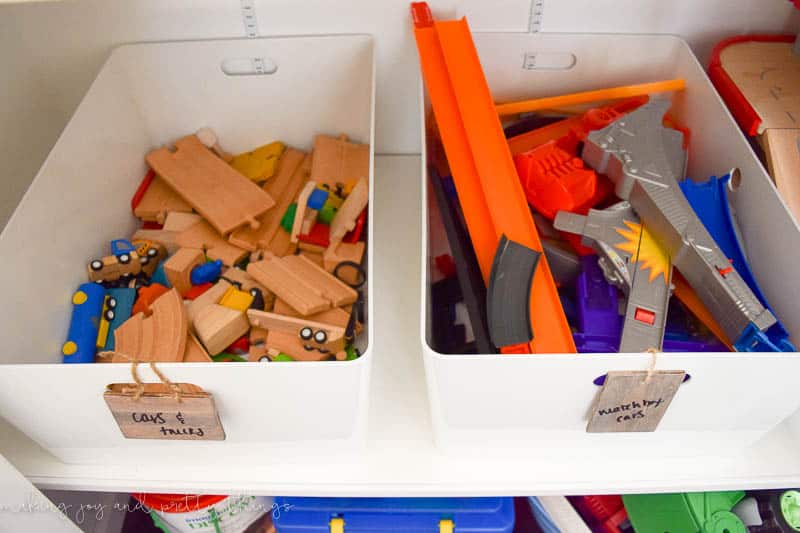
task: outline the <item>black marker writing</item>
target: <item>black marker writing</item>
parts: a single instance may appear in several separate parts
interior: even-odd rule
[[[161,412],[154,415],[146,413],[139,413],[133,412],[131,415],[134,422],[139,423],[145,423],[149,422],[155,424],[164,424],[165,422]]]

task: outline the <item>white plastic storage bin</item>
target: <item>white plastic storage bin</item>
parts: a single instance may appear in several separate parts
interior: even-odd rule
[[[140,462],[145,459],[203,461],[222,453],[227,461],[246,463],[305,447],[322,452],[332,445],[358,445],[365,433],[372,336],[369,326],[362,357],[354,361],[301,363],[178,363],[157,365],[171,381],[197,384],[213,394],[227,439],[220,442],[125,440],[102,397],[108,383],[131,382],[130,364],[63,365],[60,353],[70,319],[72,291],[85,279],[85,260],[102,255],[110,239],[131,235],[137,223],[130,213],[130,199],[146,171],[144,156],[148,151],[208,125],[216,132],[224,148],[236,154],[275,139],[308,151],[316,133],[345,134],[357,142],[373,144],[374,86],[373,42],[371,36],[353,35],[137,44],[117,48],[102,69],[0,237],[0,290],[6,303],[0,312],[0,414],[64,462]],[[145,381],[158,381],[143,364],[139,370]],[[371,316],[372,296],[366,293],[367,316]],[[368,244],[368,276],[372,269],[372,250]],[[265,74],[246,75],[255,71],[259,60]]]
[[[431,250],[430,218],[427,210],[423,215],[424,275],[422,325],[423,349],[436,443],[450,450],[492,447],[493,453],[542,453],[557,456],[612,454],[632,456],[713,454],[749,445],[800,408],[800,355],[788,354],[736,353],[712,354],[658,354],[658,369],[684,369],[692,378],[680,388],[656,432],[632,434],[586,434],[589,409],[599,389],[592,381],[610,370],[646,370],[652,360],[649,354],[445,355],[431,349],[430,293],[432,257],[441,252]],[[692,131],[688,175],[700,179],[723,174],[735,166],[742,170],[742,183],[735,196],[735,206],[752,268],[771,305],[792,334],[795,345],[800,339],[800,277],[796,266],[800,260],[800,232],[769,179],[686,43],[680,38],[668,35],[480,34],[473,35],[494,100],[501,102],[673,78],[685,78],[686,90],[674,96],[673,115]],[[529,69],[527,58],[540,53],[569,66],[565,58],[574,55],[574,66],[564,69]],[[423,206],[435,206],[423,166]]]

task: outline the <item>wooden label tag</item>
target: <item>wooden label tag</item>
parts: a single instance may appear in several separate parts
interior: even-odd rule
[[[612,432],[651,432],[656,429],[684,378],[686,372],[677,370],[657,370],[652,372],[649,378],[646,371],[609,371],[604,384],[597,397],[591,411],[587,431],[591,433]]]
[[[104,398],[123,435],[131,439],[183,440],[225,440],[225,434],[216,409],[212,395],[194,385],[184,383],[174,384],[181,388],[180,401],[176,399],[174,390],[163,383],[145,384],[143,393],[138,399],[134,398],[137,386],[132,384],[109,384],[104,394]]]

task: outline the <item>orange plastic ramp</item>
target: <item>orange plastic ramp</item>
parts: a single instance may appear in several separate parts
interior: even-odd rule
[[[480,179],[475,166],[455,99],[436,31],[427,4],[412,4],[412,14],[415,26],[415,36],[419,52],[421,68],[428,93],[438,125],[468,230],[484,281],[488,281],[498,239],[485,198],[481,192]]]
[[[518,178],[466,20],[434,22],[426,3],[412,3],[412,12],[421,67],[473,245],[485,280],[489,277],[493,257],[502,235],[537,252],[542,252],[542,247]],[[534,337],[529,346],[532,353],[575,353],[574,342],[547,262],[543,257],[533,276],[530,294],[530,319]]]

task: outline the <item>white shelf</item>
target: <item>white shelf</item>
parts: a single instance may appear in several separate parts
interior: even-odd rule
[[[519,457],[493,455],[491,445],[471,456],[439,453],[433,442],[419,337],[420,283],[420,203],[419,156],[383,156],[376,158],[375,225],[375,270],[372,281],[375,286],[375,343],[368,442],[365,450],[322,450],[315,456],[290,455],[264,458],[263,462],[244,467],[227,464],[224,456],[210,456],[204,464],[160,463],[158,457],[138,466],[69,465],[61,463],[22,434],[5,424],[0,427],[0,452],[39,488],[77,490],[228,493],[244,492],[267,495],[400,496],[515,495],[583,494],[786,487],[800,485],[800,458],[790,426],[780,426],[743,454],[731,455],[722,450],[714,457],[661,458],[643,449],[638,456],[627,458],[556,458],[540,454]]]

